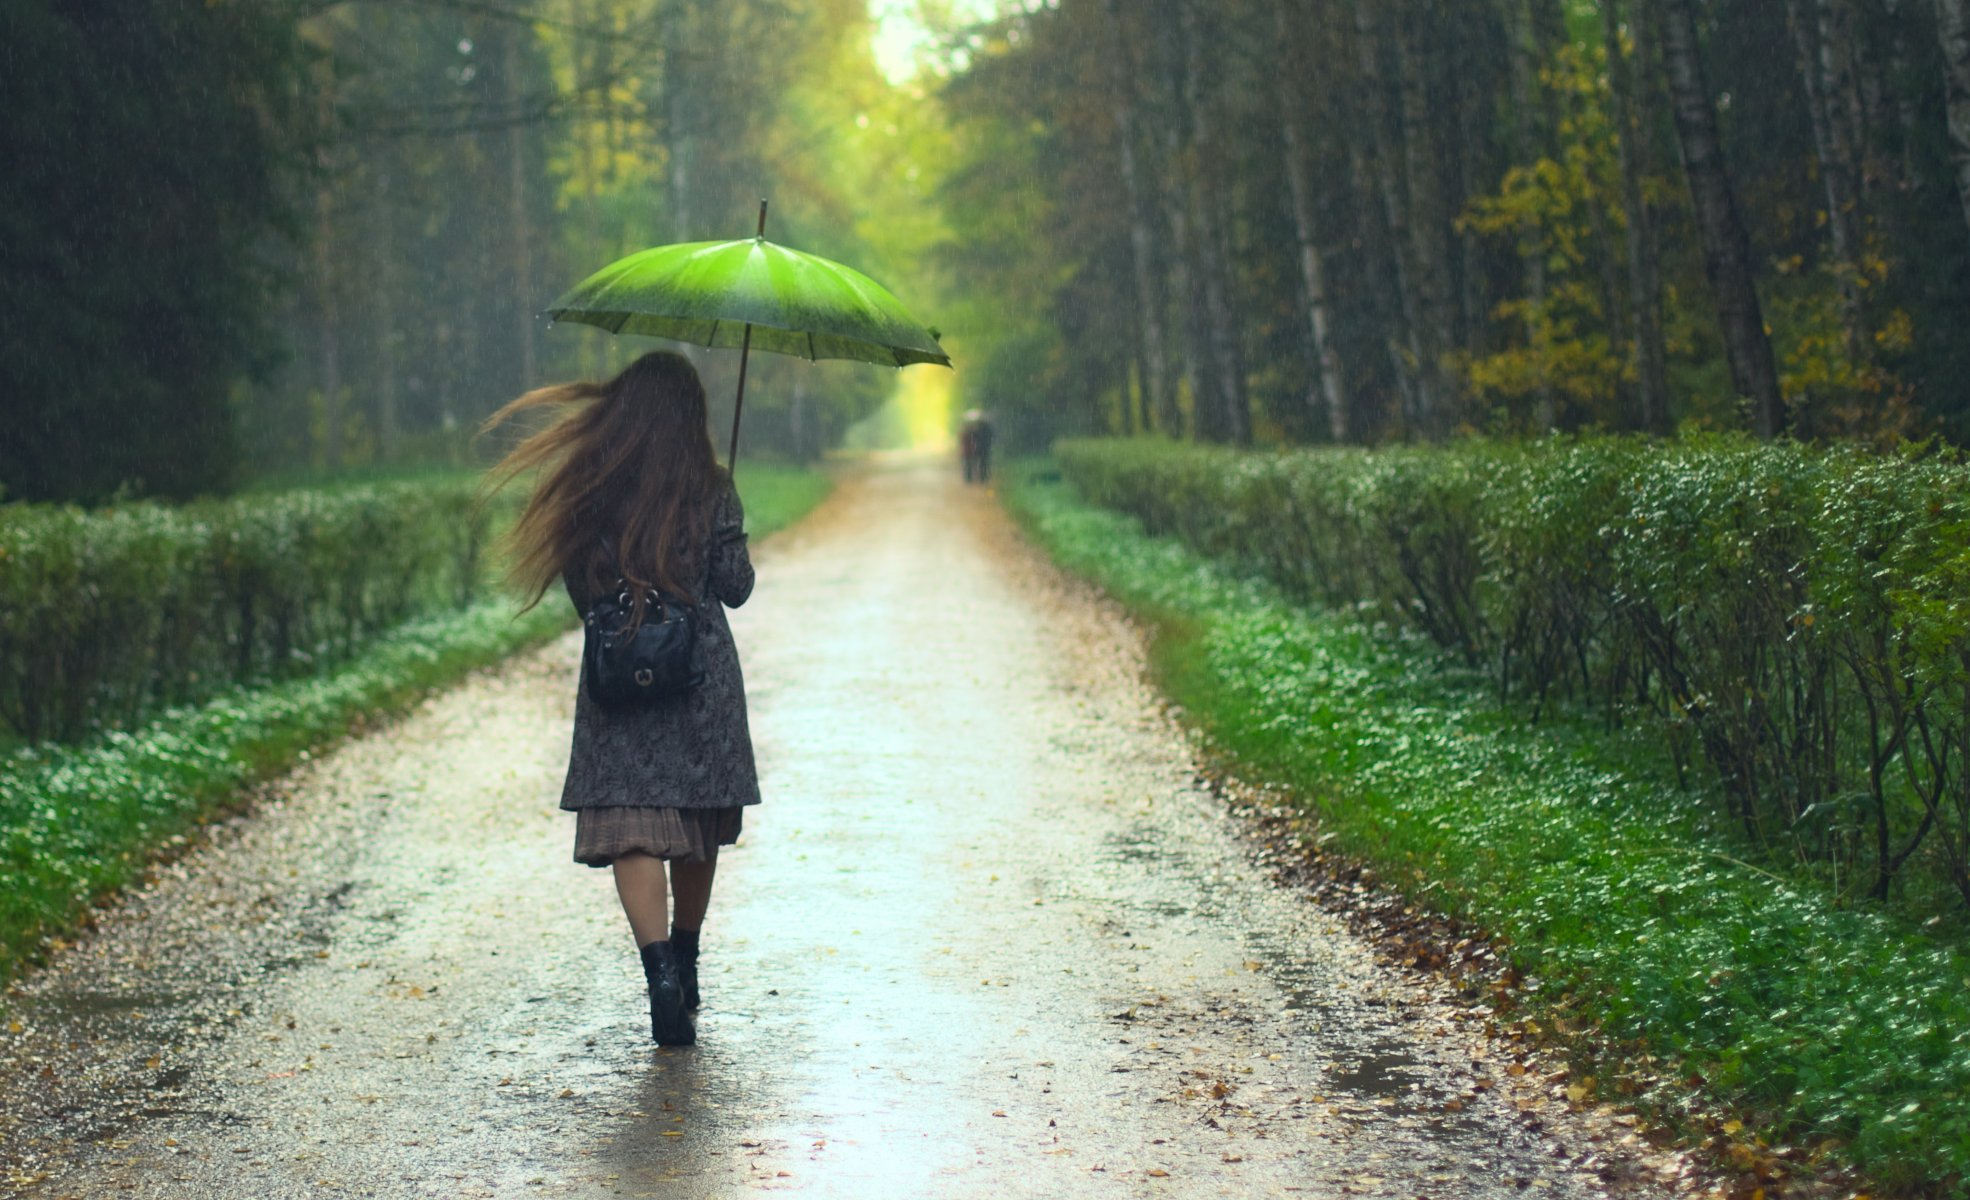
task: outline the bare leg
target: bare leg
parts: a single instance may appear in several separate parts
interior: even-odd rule
[[[707,858],[702,864],[676,859],[670,863],[670,880],[675,899],[675,925],[681,931],[696,931],[701,929],[708,908],[717,861],[717,846],[707,847]]]
[[[619,896],[639,948],[654,942],[667,940],[667,891],[664,862],[655,857],[638,852],[617,857],[613,863],[614,876]],[[704,903],[700,900],[698,909],[701,918]],[[708,894],[709,877],[707,873],[706,890]]]

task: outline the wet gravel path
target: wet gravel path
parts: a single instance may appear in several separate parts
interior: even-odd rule
[[[762,548],[759,591],[733,618],[748,676],[767,800],[723,863],[707,939],[700,1046],[651,1049],[639,971],[607,875],[571,863],[572,817],[556,811],[579,642],[566,638],[436,698],[404,721],[341,747],[283,781],[254,815],[220,827],[46,971],[14,989],[0,1041],[0,1188],[34,1196],[725,1196],[760,1189],[842,1197],[1598,1195],[1593,1133],[1520,1112],[1525,1095],[1465,1012],[1386,968],[1332,917],[1266,878],[1217,802],[1196,789],[1188,749],[1141,680],[1139,640],[1114,611],[1040,562],[990,501],[925,465],[896,464],[853,479],[807,521]]]

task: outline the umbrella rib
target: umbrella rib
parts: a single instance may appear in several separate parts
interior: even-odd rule
[[[709,335],[705,343],[706,348],[714,348],[715,341],[720,319],[714,318],[712,322]]]
[[[813,333],[810,331],[806,331],[806,338],[808,346],[810,362],[818,362],[818,357],[814,343]]]

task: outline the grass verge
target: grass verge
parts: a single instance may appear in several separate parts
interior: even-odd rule
[[[50,743],[14,749],[0,765],[0,983],[8,980],[86,918],[92,904],[141,877],[145,864],[201,820],[237,798],[244,788],[292,767],[303,755],[376,718],[400,712],[431,691],[573,626],[572,614],[552,595],[541,606],[516,618],[511,599],[489,601],[461,611],[411,623],[370,643],[357,657],[322,675],[224,694],[208,703],[172,711],[136,731],[118,731],[74,746]],[[818,472],[775,466],[741,467],[739,479],[749,530],[756,539],[792,523],[826,496],[832,480]]]
[[[1592,1027],[1650,1069],[1603,1079],[1597,1086],[1681,1124],[1727,1130],[1755,1170],[1781,1156],[1850,1163],[1890,1188],[1970,1195],[1970,959],[1883,913],[1835,908],[1824,894],[1749,865],[1709,826],[1707,799],[1677,789],[1667,756],[1639,735],[1620,735],[1585,715],[1562,713],[1535,727],[1497,704],[1481,676],[1445,667],[1433,646],[1337,613],[1292,605],[1266,584],[1237,576],[1167,539],[1149,539],[1134,519],[1088,505],[1038,467],[1013,471],[1008,505],[1061,565],[1096,582],[1156,628],[1155,660],[1166,691],[1249,779],[1281,785],[1312,808],[1340,851],[1375,865],[1384,880],[1419,901],[1488,929],[1511,949],[1534,1003]],[[1743,1132],[1711,1119],[1719,1104],[1754,1118]]]

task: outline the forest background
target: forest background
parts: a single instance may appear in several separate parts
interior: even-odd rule
[[[566,285],[617,254],[658,242],[743,235],[758,195],[774,196],[777,239],[865,266],[948,331],[965,403],[994,409],[1026,446],[1062,433],[1150,431],[1229,442],[1388,441],[1481,430],[1734,428],[1882,441],[1970,432],[1962,378],[1970,286],[1970,23],[1961,0],[1113,0],[904,6],[919,39],[914,71],[879,62],[872,44],[886,17],[857,0],[227,0],[198,6],[143,0],[77,6],[28,0],[0,16],[7,45],[1,382],[14,412],[0,470],[9,497],[97,500],[116,493],[221,491],[254,472],[457,459],[480,415],[544,378],[603,371],[621,352],[599,334],[545,330],[535,313]],[[768,363],[753,444],[806,459],[877,405],[895,382],[875,371]]]

